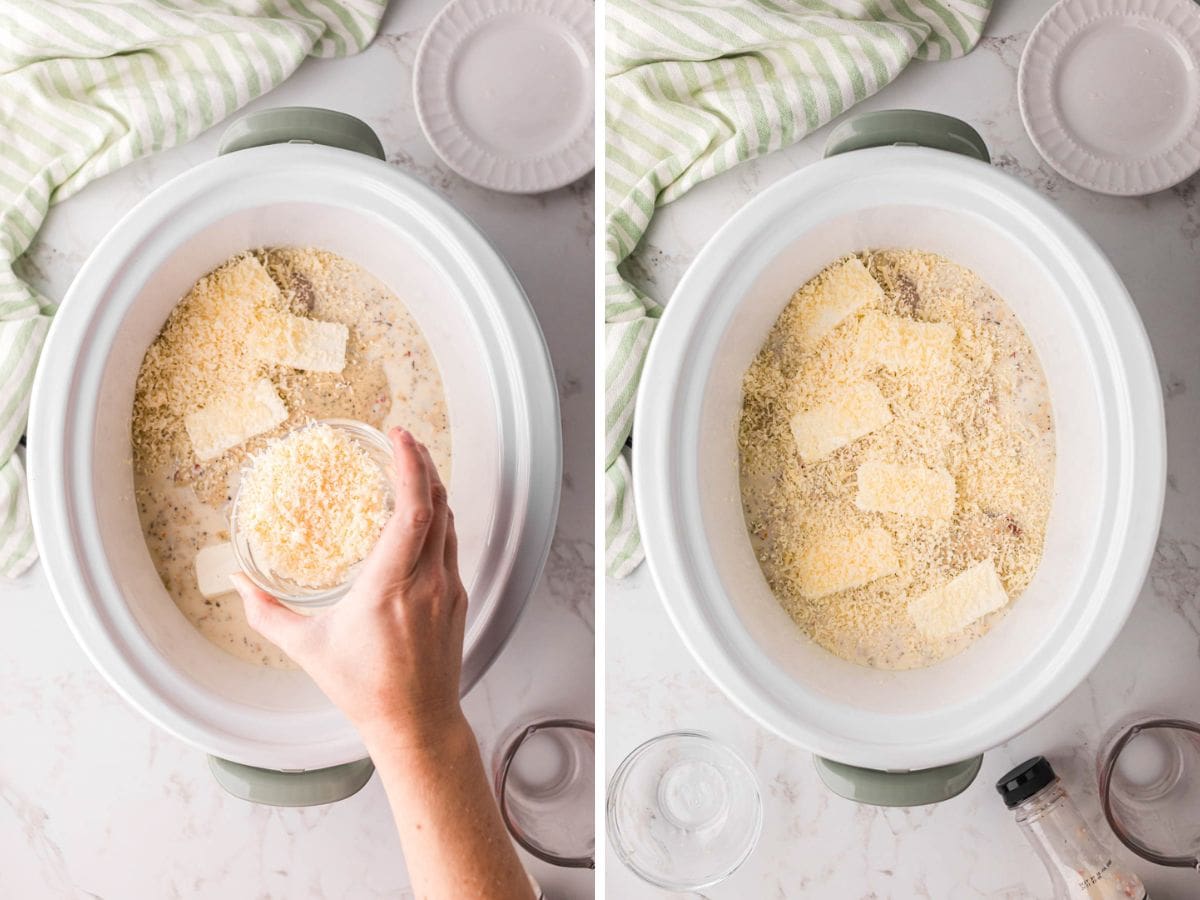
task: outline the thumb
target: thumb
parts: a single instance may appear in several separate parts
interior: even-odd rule
[[[307,617],[298,614],[252,583],[246,575],[240,572],[232,575],[234,585],[242,599],[248,624],[258,633],[291,655],[290,647],[295,645],[297,639],[307,623]]]

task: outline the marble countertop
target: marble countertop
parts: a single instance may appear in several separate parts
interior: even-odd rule
[[[991,785],[1011,765],[1039,752],[1049,756],[1082,809],[1122,862],[1142,875],[1155,900],[1186,900],[1200,896],[1200,882],[1194,872],[1157,868],[1125,852],[1102,823],[1094,782],[1096,743],[1114,721],[1139,711],[1160,711],[1200,719],[1200,344],[1200,177],[1149,198],[1121,199],[1091,194],[1066,182],[1042,161],[1023,130],[1016,99],[1017,66],[1027,35],[1050,4],[1045,0],[1009,0],[996,3],[981,46],[961,60],[915,65],[861,108],[926,108],[955,115],[976,125],[992,150],[995,164],[1044,193],[1082,224],[1107,253],[1129,288],[1150,333],[1165,394],[1170,460],[1165,516],[1150,576],[1128,625],[1090,678],[1042,723],[987,754],[978,781],[959,798],[931,808],[885,810],[855,805],[829,793],[818,779],[809,754],[773,736],[735,708],[698,668],[667,619],[645,566],[625,581],[606,584],[607,774],[643,739],[681,727],[707,730],[733,745],[755,768],[763,795],[765,824],[758,850],[727,882],[704,892],[713,898],[934,898],[1050,898],[1050,880]],[[666,300],[700,246],[749,198],[784,176],[819,159],[828,128],[801,143],[708,181],[657,214],[633,270],[654,296]],[[629,899],[667,896],[639,882],[609,851],[607,895]]]
[[[122,701],[85,659],[58,612],[39,567],[16,583],[0,585],[5,624],[0,639],[0,895],[7,898],[105,898],[109,900],[164,900],[168,898],[392,898],[412,896],[384,793],[375,778],[354,798],[326,807],[290,811],[251,805],[225,795],[210,776],[204,755],[160,731]],[[391,6],[378,39],[358,58],[307,62],[291,80],[247,109],[299,104],[336,108],[362,118],[378,131],[391,163],[427,182],[475,220],[515,270],[536,309],[553,355],[563,413],[565,472],[561,514],[546,573],[503,655],[464,702],[486,755],[509,725],[546,711],[593,719],[593,335],[579,325],[593,319],[593,178],[540,197],[507,196],[470,185],[447,169],[424,140],[411,100],[412,63],[424,29],[440,7],[440,0],[406,0]],[[221,124],[185,146],[151,157],[91,185],[53,210],[28,258],[27,275],[49,297],[60,298],[93,246],[129,208],[161,183],[214,155]],[[523,856],[531,871],[555,899],[592,896],[591,872],[556,869]]]

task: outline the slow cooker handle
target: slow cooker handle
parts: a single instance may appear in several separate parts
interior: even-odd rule
[[[972,126],[955,117],[923,110],[885,110],[851,114],[833,129],[826,143],[824,154],[826,158],[850,151],[882,146],[911,145],[959,153],[990,164],[990,155],[984,140]]]
[[[350,797],[362,788],[374,773],[374,765],[369,758],[323,769],[295,772],[285,772],[249,766],[209,755],[210,769],[217,782],[230,794],[246,801],[280,807],[301,807],[328,804]]]
[[[348,114],[315,107],[279,107],[249,114],[233,122],[224,132],[218,146],[218,156],[244,149],[279,143],[315,143],[361,153],[383,160],[387,158],[378,136],[366,123]]]
[[[827,787],[835,793],[847,799],[868,805],[888,807],[907,807],[924,805],[945,801],[961,793],[973,782],[981,767],[981,755],[968,760],[934,768],[907,772],[890,772],[853,766],[814,756],[814,763],[820,777]]]

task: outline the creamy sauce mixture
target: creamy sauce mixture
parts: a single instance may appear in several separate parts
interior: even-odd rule
[[[912,599],[943,585],[970,565],[991,558],[1011,604],[1029,584],[1040,561],[1053,486],[1055,443],[1049,390],[1035,350],[1012,310],[976,274],[937,255],[915,251],[880,251],[858,255],[885,295],[870,312],[954,325],[952,365],[940,374],[900,372],[862,363],[853,350],[858,319],[869,311],[853,313],[815,347],[804,348],[798,336],[800,292],[780,316],[745,378],[739,439],[742,504],[756,556],[773,593],[797,624],[818,643],[840,657],[862,665],[894,670],[927,666],[958,653],[989,630],[1010,607],[1006,606],[947,638],[927,639],[915,626],[907,607]],[[848,528],[882,528],[890,534],[900,562],[898,573],[816,599],[802,594],[797,566],[813,536]],[[877,386],[890,405],[894,421],[814,462],[801,462],[789,424],[792,416],[864,379]],[[892,512],[864,511],[855,504],[858,467],[867,460],[906,462],[950,472],[957,491],[953,518],[941,522]]]
[[[293,312],[350,326],[345,369],[339,373],[319,373],[277,368],[270,377],[289,410],[289,419],[276,429],[252,439],[212,461],[200,464],[188,450],[186,439],[174,442],[167,459],[151,465],[151,454],[134,449],[135,488],[142,527],[151,556],[166,589],[182,613],[211,642],[242,660],[278,668],[295,668],[290,658],[247,626],[239,597],[235,593],[207,599],[198,590],[193,562],[200,548],[229,540],[227,507],[236,489],[239,467],[249,454],[261,450],[267,441],[310,419],[343,418],[365,422],[379,428],[404,427],[428,447],[443,479],[449,482],[451,455],[449,422],[440,374],[429,346],[404,304],[375,277],[346,259],[324,251],[296,248],[277,248],[254,252],[279,286]]]

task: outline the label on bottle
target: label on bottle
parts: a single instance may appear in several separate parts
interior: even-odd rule
[[[1079,883],[1080,888],[1086,892],[1101,882],[1106,872],[1111,868],[1112,862],[1111,857],[1096,871],[1083,877]]]
[[[1077,870],[1081,877],[1077,884],[1081,892],[1080,897],[1094,900],[1149,900],[1148,893],[1137,877],[1118,870],[1113,871],[1113,861],[1111,856],[1096,870],[1088,874]]]

